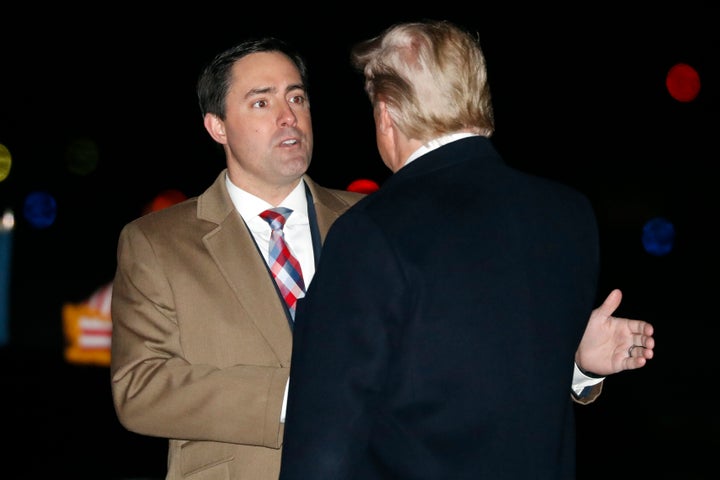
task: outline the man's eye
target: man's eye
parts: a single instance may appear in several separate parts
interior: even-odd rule
[[[304,104],[305,102],[305,97],[300,95],[295,96],[291,97],[290,101],[291,103],[300,104]]]
[[[263,108],[267,106],[267,102],[264,100],[258,100],[251,105],[255,108]]]

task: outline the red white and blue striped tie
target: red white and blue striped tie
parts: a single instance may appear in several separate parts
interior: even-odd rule
[[[284,239],[283,227],[292,210],[284,207],[279,207],[266,210],[259,215],[270,225],[272,231],[269,244],[269,265],[281,294],[285,301],[292,317],[294,319],[297,300],[305,295],[305,288],[300,265],[298,261],[293,255]]]

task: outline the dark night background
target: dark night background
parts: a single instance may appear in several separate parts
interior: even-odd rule
[[[495,13],[478,3],[475,14],[440,8],[405,16],[334,9],[314,14],[294,13],[286,7],[260,12],[214,10],[210,12],[171,11],[153,17],[144,12],[43,12],[42,19],[25,12],[7,15],[3,22],[14,27],[0,42],[0,140],[14,156],[9,177],[0,183],[0,210],[10,206],[16,214],[10,299],[11,342],[0,350],[1,407],[5,470],[23,471],[22,479],[50,475],[96,479],[163,478],[166,440],[142,437],[123,430],[113,414],[107,368],[64,363],[61,309],[65,302],[80,302],[113,277],[118,231],[164,189],[177,189],[192,197],[204,191],[224,165],[224,157],[204,130],[195,95],[195,81],[202,65],[214,54],[251,34],[275,34],[293,42],[309,61],[315,147],[310,176],[328,187],[345,188],[355,178],[369,178],[381,183],[389,174],[376,153],[371,112],[360,76],[349,67],[349,47],[397,21],[444,17],[477,32],[486,55],[496,117],[495,143],[508,164],[576,186],[594,202],[600,226],[604,261],[597,304],[616,286],[625,293],[618,315],[645,319],[656,325],[656,357],[643,369],[610,376],[598,402],[578,409],[578,479],[629,478],[661,474],[688,479],[714,478],[720,416],[712,403],[713,355],[718,329],[711,303],[717,290],[715,253],[709,232],[717,220],[716,173],[720,72],[718,13],[716,8],[635,13],[610,8],[584,11],[539,8]],[[59,202],[56,222],[46,229],[35,229],[22,220],[22,203],[29,191],[48,190]],[[681,62],[696,68],[703,86],[694,102],[674,101],[664,86],[669,67]],[[646,253],[641,242],[642,226],[654,216],[669,219],[677,229],[674,250],[660,257]],[[64,159],[66,144],[76,138],[91,138],[99,148],[99,166],[85,176],[68,172]]]

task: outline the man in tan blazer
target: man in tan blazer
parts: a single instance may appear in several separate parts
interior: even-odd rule
[[[226,150],[227,167],[201,196],[140,218],[126,226],[120,234],[112,303],[113,331],[111,365],[113,399],[119,419],[126,428],[137,433],[169,438],[168,478],[183,478],[197,471],[217,472],[216,478],[277,479],[284,430],[281,416],[291,357],[291,320],[259,250],[263,241],[267,249],[270,228],[250,217],[269,207],[290,204],[299,223],[285,228],[307,233],[301,262],[307,278],[312,274],[322,238],[334,220],[362,196],[358,193],[322,188],[304,175],[310,163],[313,141],[304,63],[282,44],[274,40],[245,43],[220,55],[204,72],[197,87],[208,133]]]
[[[198,82],[199,102],[208,134],[225,150],[227,167],[202,195],[136,219],[124,227],[119,237],[111,312],[112,319],[111,382],[114,405],[120,423],[131,432],[169,439],[166,479],[197,478],[276,480],[279,474],[286,398],[292,346],[292,318],[277,289],[266,263],[270,228],[257,214],[268,208],[282,206],[293,210],[286,225],[286,238],[301,265],[306,286],[312,278],[322,242],[332,222],[360,198],[360,194],[320,187],[305,174],[311,159],[313,140],[304,61],[278,39],[267,38],[248,41],[217,55],[203,71]],[[620,359],[610,345],[641,335],[652,356],[652,332],[647,322],[610,317],[620,300],[617,296],[594,311],[586,332],[591,350],[584,354],[581,343],[576,360],[589,359],[582,366],[603,375],[644,365],[637,348],[634,358]],[[601,379],[592,380],[581,401],[590,402],[600,393]]]

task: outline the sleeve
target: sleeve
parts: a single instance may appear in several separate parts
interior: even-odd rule
[[[594,377],[586,375],[575,363],[572,386],[572,395],[573,401],[582,405],[588,404],[594,402],[599,396],[602,390],[603,381],[605,377]]]
[[[280,417],[285,386],[290,369],[265,365],[241,364],[220,367],[209,363],[193,363],[187,359],[182,342],[178,317],[175,287],[169,280],[173,275],[172,267],[159,260],[158,245],[153,244],[139,227],[130,225],[121,232],[118,247],[118,264],[113,283],[113,293],[111,307],[112,329],[110,374],[113,402],[120,423],[128,430],[145,435],[186,440],[202,440],[264,446],[279,448],[282,441]],[[187,321],[209,322],[203,312],[187,311],[182,314],[191,318]],[[204,348],[240,348],[231,341],[227,346],[214,343]]]

